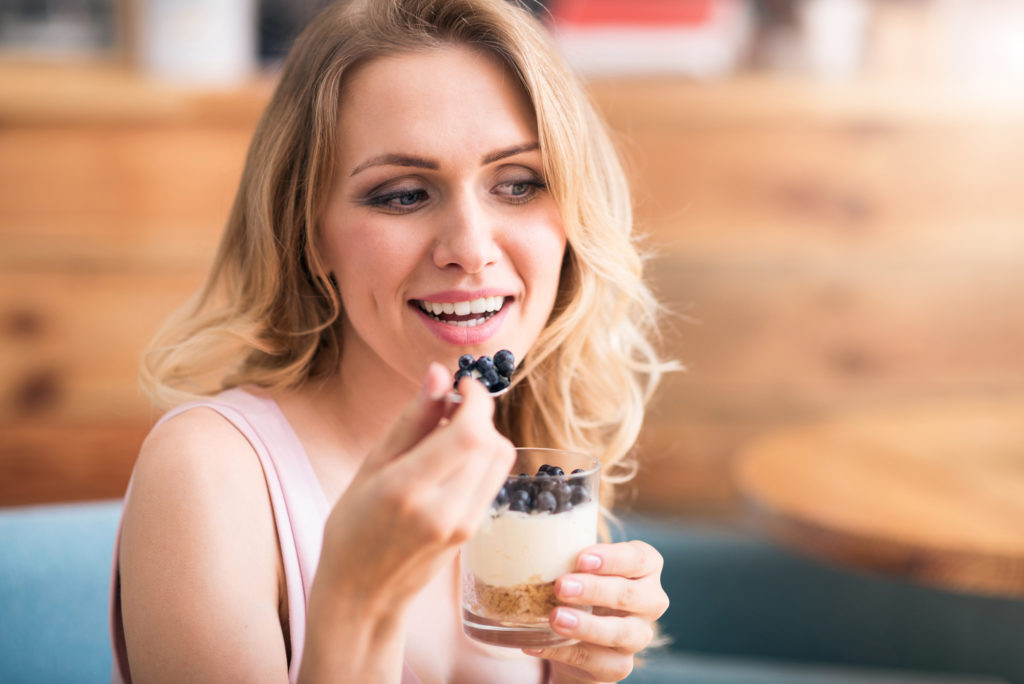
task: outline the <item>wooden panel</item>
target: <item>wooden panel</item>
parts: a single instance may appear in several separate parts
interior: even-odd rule
[[[594,83],[595,96],[625,148],[637,196],[638,219],[659,256],[650,265],[655,288],[676,316],[666,324],[666,350],[690,369],[667,380],[655,403],[640,446],[641,466],[636,484],[623,496],[635,509],[726,512],[735,500],[728,464],[739,445],[767,428],[841,408],[889,405],[923,396],[1002,392],[1024,385],[1024,232],[1019,227],[1024,211],[1024,117],[1019,109],[996,109],[931,93],[910,98],[877,85],[822,89],[798,82],[742,80],[715,84],[648,81]],[[59,79],[53,92],[24,76],[0,106],[0,480],[0,503],[117,494],[153,414],[135,385],[136,356],[164,316],[200,284],[231,201],[253,125],[267,93],[263,86],[217,97],[156,92],[119,76],[96,86],[106,99],[90,97],[88,89]]]
[[[202,281],[202,273],[156,272],[152,273],[39,268],[28,271],[0,270],[0,324],[2,328],[0,363],[0,424],[28,418],[74,424],[148,421],[151,413],[136,383],[139,353],[164,318]]]
[[[243,126],[226,128],[217,126],[164,127],[43,126],[0,128],[0,237],[5,245],[1,263],[13,266],[58,263],[73,265],[77,262],[128,263],[137,268],[147,262],[165,268],[206,264],[215,248],[239,178],[251,131]]]
[[[121,497],[124,493],[136,455],[148,428],[148,423],[137,422],[70,424],[31,420],[20,420],[16,422],[0,423],[0,505],[11,505]]]

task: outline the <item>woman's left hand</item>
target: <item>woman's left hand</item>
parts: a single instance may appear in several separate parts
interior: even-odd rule
[[[550,660],[553,671],[553,682],[618,681],[628,676],[633,668],[635,654],[647,646],[653,638],[653,624],[668,608],[669,600],[661,585],[662,557],[656,549],[641,540],[621,543],[595,545],[584,550],[577,557],[576,572],[562,576],[555,583],[556,597],[565,604],[595,607],[592,613],[561,605],[552,612],[550,623],[554,632],[579,641],[572,645],[525,652]]]

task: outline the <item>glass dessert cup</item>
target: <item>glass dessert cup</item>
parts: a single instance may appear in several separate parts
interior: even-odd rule
[[[461,549],[462,611],[463,630],[468,636],[487,644],[517,648],[536,648],[570,644],[572,640],[553,632],[548,621],[553,608],[560,604],[554,593],[555,579],[575,569],[575,560],[580,551],[596,542],[599,513],[598,498],[600,463],[589,455],[555,449],[517,448],[517,458],[510,474],[477,532]]]

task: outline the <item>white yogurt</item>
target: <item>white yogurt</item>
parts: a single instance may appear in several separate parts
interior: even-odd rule
[[[573,571],[576,557],[580,551],[597,542],[598,512],[596,502],[590,501],[558,514],[511,511],[504,507],[490,513],[478,531],[463,548],[465,566],[480,580],[490,585],[509,586],[526,583],[552,582],[562,575]]]

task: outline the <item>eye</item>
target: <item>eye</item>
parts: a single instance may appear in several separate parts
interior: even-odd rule
[[[427,191],[422,189],[402,189],[378,194],[367,197],[363,202],[369,206],[376,207],[395,213],[407,213],[414,210],[429,198]]]
[[[544,183],[534,178],[526,179],[514,179],[502,182],[495,186],[491,193],[504,197],[509,201],[513,203],[524,203],[534,198],[535,195],[546,188]]]

